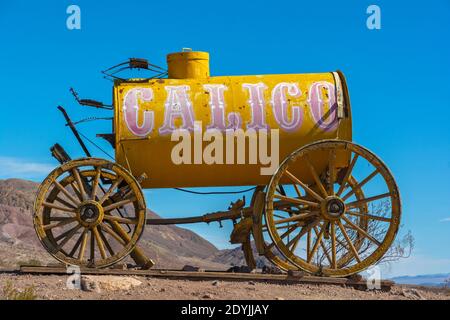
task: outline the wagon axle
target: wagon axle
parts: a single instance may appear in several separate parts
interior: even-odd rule
[[[322,208],[321,212],[325,218],[329,219],[330,220],[335,220],[341,217],[345,212],[345,203],[338,197],[332,196],[325,198],[321,206]]]
[[[80,205],[77,212],[77,217],[80,223],[85,226],[91,228],[95,227],[101,223],[103,219],[104,215],[103,207],[100,206],[96,201],[88,200]]]

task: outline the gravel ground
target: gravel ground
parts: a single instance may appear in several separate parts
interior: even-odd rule
[[[131,277],[142,282],[139,286],[126,290],[109,290],[85,291],[77,289],[68,289],[66,285],[67,276],[49,275],[22,275],[3,273],[0,277],[0,299],[3,298],[3,288],[9,281],[15,289],[21,291],[28,287],[33,286],[38,299],[97,299],[101,300],[120,299],[157,299],[161,300],[168,299],[220,299],[224,300],[247,299],[291,300],[298,299],[353,299],[408,300],[431,299],[450,299],[450,289],[434,289],[422,287],[402,286],[394,286],[390,292],[372,291],[362,291],[347,287],[322,285],[287,284],[287,285],[258,282],[201,281],[174,280],[145,277]]]

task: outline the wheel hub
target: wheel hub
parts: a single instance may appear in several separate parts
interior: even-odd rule
[[[322,215],[327,219],[330,220],[336,220],[340,218],[345,212],[346,208],[344,202],[338,197],[334,196],[330,196],[323,200],[323,202],[321,208]]]
[[[78,213],[78,219],[81,224],[86,227],[91,228],[97,226],[103,219],[103,208],[95,201],[90,200],[84,202],[79,206]]]

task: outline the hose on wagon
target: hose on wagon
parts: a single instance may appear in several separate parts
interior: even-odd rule
[[[182,188],[172,188],[174,189],[183,192],[200,195],[213,195],[234,194],[240,194],[255,190],[256,188],[257,187],[252,187],[247,189],[236,191],[225,191],[205,192],[195,191]],[[114,161],[114,158],[107,152],[97,144],[82,133],[78,130],[77,130],[81,136]],[[94,119],[97,120],[99,119]]]

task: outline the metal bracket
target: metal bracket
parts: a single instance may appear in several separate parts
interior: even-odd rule
[[[113,147],[114,150],[115,146],[115,135],[112,133],[107,133],[105,134],[96,134],[96,136],[105,140]]]
[[[72,88],[70,88],[70,92],[71,92],[75,99],[79,104],[83,106],[87,106],[96,108],[103,109],[112,110],[113,108],[113,106],[111,105],[107,105],[99,101],[98,101],[91,99],[80,99],[77,92]]]
[[[332,72],[334,79],[335,83],[336,95],[337,104],[338,108],[337,113],[338,119],[343,119],[344,117],[344,100],[341,80],[339,74],[336,72]]]

